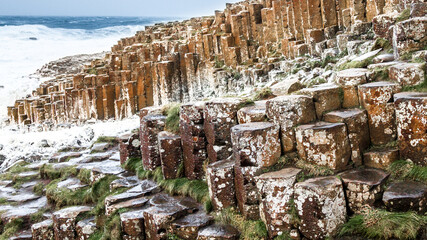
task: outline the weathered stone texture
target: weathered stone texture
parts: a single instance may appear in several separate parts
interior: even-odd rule
[[[318,123],[306,125],[302,125],[296,128],[296,137],[298,154],[302,160],[310,162],[316,165],[328,167],[334,170],[342,170],[346,168],[351,156],[351,149],[347,134],[347,129],[345,123],[334,123],[318,122]]]
[[[363,152],[370,146],[370,139],[368,122],[368,118],[365,110],[357,109],[346,109],[342,110],[330,112],[324,115],[324,121],[334,123],[345,123],[347,127],[347,131],[350,144],[351,148],[351,159],[353,163],[359,166],[363,164],[362,157]]]
[[[336,77],[336,81],[343,89],[343,99],[342,108],[349,108],[358,107],[360,104],[357,90],[357,86],[363,84],[367,82],[367,78],[368,70],[359,68],[355,69],[349,69],[338,72]]]
[[[346,195],[349,207],[353,212],[357,212],[362,211],[366,207],[373,207],[376,202],[381,199],[382,195],[385,185],[388,174],[381,170],[373,169],[358,169],[356,170],[350,170],[345,172],[340,175],[345,187]]]
[[[307,88],[300,91],[303,95],[304,94],[308,95],[312,97],[315,105],[316,113],[318,119],[322,119],[323,114],[330,111],[340,109],[341,105],[340,93],[341,89],[337,86],[332,84],[322,84],[311,88]]]
[[[346,204],[343,187],[341,181],[334,176],[329,177],[325,177],[309,179],[309,180],[295,184],[294,193],[296,206],[301,222],[299,229],[304,237],[311,239],[322,239],[328,236],[333,236],[338,232],[339,228],[346,220],[347,213]]]
[[[236,228],[229,226],[216,225],[212,225],[201,230],[198,235],[197,240],[235,240],[239,239],[240,234]]]
[[[396,119],[397,125],[398,143],[400,154],[403,159],[410,159],[417,164],[425,166],[427,165],[427,93],[400,93],[395,95],[394,95],[396,110]]]
[[[368,115],[370,134],[372,144],[377,145],[381,145],[386,144],[395,140],[397,135],[396,133],[395,114],[395,108],[393,102],[392,104],[394,94],[400,92],[401,88],[398,84],[387,82],[375,82],[362,85],[359,86],[359,94],[362,105],[367,111]]]
[[[122,135],[119,139],[120,162],[122,164],[123,164],[130,158],[140,158],[141,156],[141,142],[139,137],[139,133],[134,133],[136,134],[130,134]]]
[[[423,83],[424,79],[425,79],[426,65],[425,63],[400,63],[402,64],[397,64],[390,67],[389,72],[389,76],[390,80],[397,82],[403,86],[414,86]]]
[[[159,133],[158,136],[159,150],[160,154],[161,164],[163,175],[165,179],[174,179],[180,177],[180,168],[183,161],[182,157],[181,138],[180,136],[169,132],[164,131]]]
[[[281,154],[281,151],[279,139],[279,126],[268,122],[255,122],[253,123],[242,124],[234,126],[231,130],[232,131],[231,135],[233,146],[234,156],[235,162],[241,166],[247,166],[268,167],[274,165],[278,160]]]
[[[31,228],[32,234],[32,238],[35,240],[53,240],[54,238],[53,221],[51,220],[45,220],[45,221],[38,223],[32,225]]]
[[[288,96],[283,96],[277,97],[267,101],[267,115],[269,119],[273,120],[274,123],[280,125],[281,134],[281,138],[282,150],[285,152],[290,152],[296,149],[295,142],[295,136],[294,129],[297,125],[302,124],[308,123],[316,120],[316,116],[315,111],[313,100],[311,97],[302,95],[290,95]]]
[[[60,210],[52,214],[53,222],[53,226],[55,238],[56,240],[71,239],[76,239],[76,234],[75,230],[76,228],[76,220],[79,215],[83,213],[88,212],[93,208],[85,206],[77,206],[75,207],[71,207]]]
[[[364,153],[363,157],[364,163],[365,166],[382,169],[387,170],[390,165],[395,161],[399,160],[399,153],[398,149],[388,148],[383,149],[375,150]]]
[[[393,39],[393,48],[396,50],[394,51],[396,58],[397,58],[407,53],[412,52],[418,50],[422,50],[426,46],[427,42],[426,34],[427,24],[427,16],[420,17],[414,18],[404,21],[398,23],[394,26]]]
[[[157,134],[164,130],[165,123],[166,117],[161,115],[150,115],[143,117],[140,129],[141,147],[142,160],[143,164],[145,170],[153,170],[157,167],[161,166],[160,154],[158,147],[158,139]]]
[[[207,171],[206,175],[207,181],[209,188],[209,194],[212,201],[212,204],[215,210],[221,210],[226,208],[231,207],[236,205],[235,189],[234,180],[234,161],[230,160],[223,160],[211,164],[207,167]]]
[[[267,173],[255,178],[258,191],[258,197],[261,201],[259,206],[261,218],[266,225],[270,238],[274,238],[284,232],[292,229],[292,217],[290,214],[291,205],[293,197],[293,187],[296,182],[297,177],[301,170],[294,168],[286,168],[276,172]]]
[[[425,184],[418,182],[411,182],[405,181],[403,182],[396,182],[391,184],[384,193],[383,197],[383,201],[386,206],[388,210],[401,212],[408,211],[415,211],[423,215],[427,210],[427,187]]]
[[[240,109],[237,114],[238,119],[238,123],[241,124],[255,122],[261,122],[266,121],[267,118],[266,113],[266,101],[258,101],[257,103],[256,101],[254,106],[245,107]]]

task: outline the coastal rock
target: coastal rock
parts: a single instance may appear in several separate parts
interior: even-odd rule
[[[391,184],[385,191],[382,199],[388,210],[393,211],[401,212],[410,211],[415,211],[423,215],[427,210],[426,206],[427,196],[427,187],[425,184],[417,182],[409,182],[405,181],[403,182],[396,182]]]
[[[209,194],[212,201],[212,204],[215,210],[221,210],[226,208],[231,207],[236,205],[235,189],[234,180],[234,161],[230,160],[225,160],[213,163],[208,166],[206,175],[207,181],[209,188]]]

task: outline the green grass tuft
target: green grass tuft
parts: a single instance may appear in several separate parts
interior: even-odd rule
[[[0,240],[6,240],[10,238],[12,236],[18,231],[22,228],[24,221],[23,219],[15,219],[5,225],[1,235],[0,236]]]
[[[374,45],[371,47],[371,51],[378,50],[376,49],[381,49],[386,51],[392,48],[392,46],[390,42],[386,39],[382,38],[377,38],[375,41]]]
[[[40,175],[40,177],[43,179],[50,179],[52,180],[61,178],[65,178],[71,176],[75,176],[78,174],[78,170],[73,166],[71,166],[64,168],[58,169],[54,169],[52,165],[50,164],[45,164],[39,169]]]
[[[333,170],[327,167],[322,166],[318,166],[304,161],[299,159],[296,163],[296,167],[301,169],[303,170],[298,176],[296,181],[301,182],[311,178],[325,176],[329,176],[334,174]]]
[[[394,179],[407,180],[412,180],[427,183],[427,166],[419,166],[415,164],[412,162],[403,160],[399,160],[394,162],[389,166],[388,171]]]
[[[398,15],[398,17],[396,19],[396,23],[399,22],[407,20],[410,18],[410,10],[409,8],[404,10]]]
[[[262,221],[247,220],[235,210],[232,208],[227,208],[218,213],[215,217],[216,222],[227,225],[231,225],[238,229],[241,234],[240,239],[245,240],[263,240],[268,238],[268,234],[267,229],[265,225]]]
[[[94,142],[97,143],[109,143],[116,144],[118,143],[118,139],[116,137],[110,136],[101,136]]]
[[[91,175],[91,170],[87,169],[80,169],[79,174],[78,172],[77,178],[81,181],[87,184],[88,184],[92,181],[90,181]]]
[[[371,57],[361,61],[351,61],[343,64],[338,67],[338,69],[339,71],[353,68],[366,68],[368,65],[372,64],[373,58],[376,56],[373,56]]]
[[[346,223],[342,227],[339,234],[341,236],[348,236],[361,235],[369,239],[416,239],[416,238],[421,227],[425,227],[427,223],[427,216],[420,216],[413,212],[406,212],[402,213],[394,212],[389,212],[382,210],[371,209],[354,216]]]
[[[402,89],[403,92],[427,92],[427,74],[425,74],[425,77],[423,83],[420,84],[415,86],[404,86]]]
[[[268,99],[274,96],[270,88],[268,87],[264,88],[261,88],[263,89],[257,91],[252,99],[254,101],[258,101]]]
[[[179,132],[180,109],[181,104],[177,103],[173,103],[168,105],[163,110],[164,115],[167,116],[166,119],[165,126],[165,130],[173,133],[178,134]]]
[[[36,194],[41,196],[42,195],[43,195],[45,188],[45,183],[41,182],[37,183],[33,188],[33,192]]]

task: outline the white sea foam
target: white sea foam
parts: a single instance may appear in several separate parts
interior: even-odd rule
[[[95,53],[103,51],[108,51],[120,38],[131,36],[137,32],[135,31],[143,30],[145,26],[118,26],[92,30],[74,29],[50,28],[43,25],[22,25],[18,26],[4,26],[0,27],[0,87],[0,106],[0,121],[7,117],[7,106],[13,104],[16,99],[24,97],[37,87],[39,83],[37,79],[32,79],[28,76],[33,73],[45,63],[67,56],[85,53]],[[30,40],[30,38],[37,38],[37,40]]]

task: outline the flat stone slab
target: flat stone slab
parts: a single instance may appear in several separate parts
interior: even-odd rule
[[[23,192],[15,195],[13,195],[6,197],[7,200],[11,202],[15,202],[22,203],[38,199],[40,196],[34,194],[29,192]]]
[[[134,187],[141,183],[137,176],[128,176],[130,177],[126,177],[114,180],[110,185],[110,189],[113,190],[120,188],[129,188]]]
[[[21,231],[17,233],[13,236],[8,239],[10,240],[32,240],[32,235],[30,230],[23,230],[25,231]]]
[[[35,178],[39,176],[39,172],[37,171],[29,171],[27,172],[23,172],[18,174],[19,177],[24,178]]]
[[[80,221],[76,224],[76,227],[77,239],[87,240],[93,234],[94,234],[97,229],[94,217]]]
[[[198,233],[200,229],[213,223],[214,219],[213,217],[207,214],[203,210],[193,214],[190,214],[171,223],[168,230],[177,236],[182,239],[187,240],[197,239]]]
[[[23,221],[28,223],[32,215],[38,212],[38,209],[36,208],[21,208],[23,207],[17,208],[15,206],[15,208],[7,210],[5,213],[1,214],[1,218],[3,223],[7,223],[15,219],[22,219],[25,220]]]
[[[57,184],[57,187],[60,188],[66,188],[72,191],[74,191],[83,188],[87,186],[87,184],[82,183],[79,179],[75,178],[69,178],[67,179],[62,181]]]
[[[114,212],[114,211],[119,210],[125,208],[139,208],[145,206],[146,204],[149,200],[145,197],[139,197],[141,198],[136,198],[115,204],[107,206],[106,207],[106,215],[108,216]]]
[[[50,162],[57,162],[55,163],[61,162],[65,162],[73,158],[77,158],[82,156],[84,154],[81,152],[68,152],[64,153],[61,153],[52,157],[49,161]]]
[[[96,143],[92,146],[91,151],[94,152],[104,152],[108,150],[111,146],[111,144],[109,143]]]
[[[383,148],[385,149],[380,149],[371,151],[364,153],[364,165],[370,167],[382,169],[388,169],[389,166],[395,161],[399,160],[400,156],[399,155],[399,150],[395,148]]]
[[[48,163],[50,161],[44,160],[43,161],[32,163],[28,165],[24,166],[27,168],[33,170],[39,170],[43,165]]]
[[[383,197],[383,201],[387,208],[391,211],[405,212],[410,210],[415,211],[421,214],[425,213],[427,210],[427,186],[423,183],[407,181],[402,182],[396,182],[391,184],[384,193]]]
[[[237,229],[231,226],[227,225],[228,226],[217,225],[213,225],[205,228],[200,231],[197,240],[235,240],[239,239],[240,234]]]

